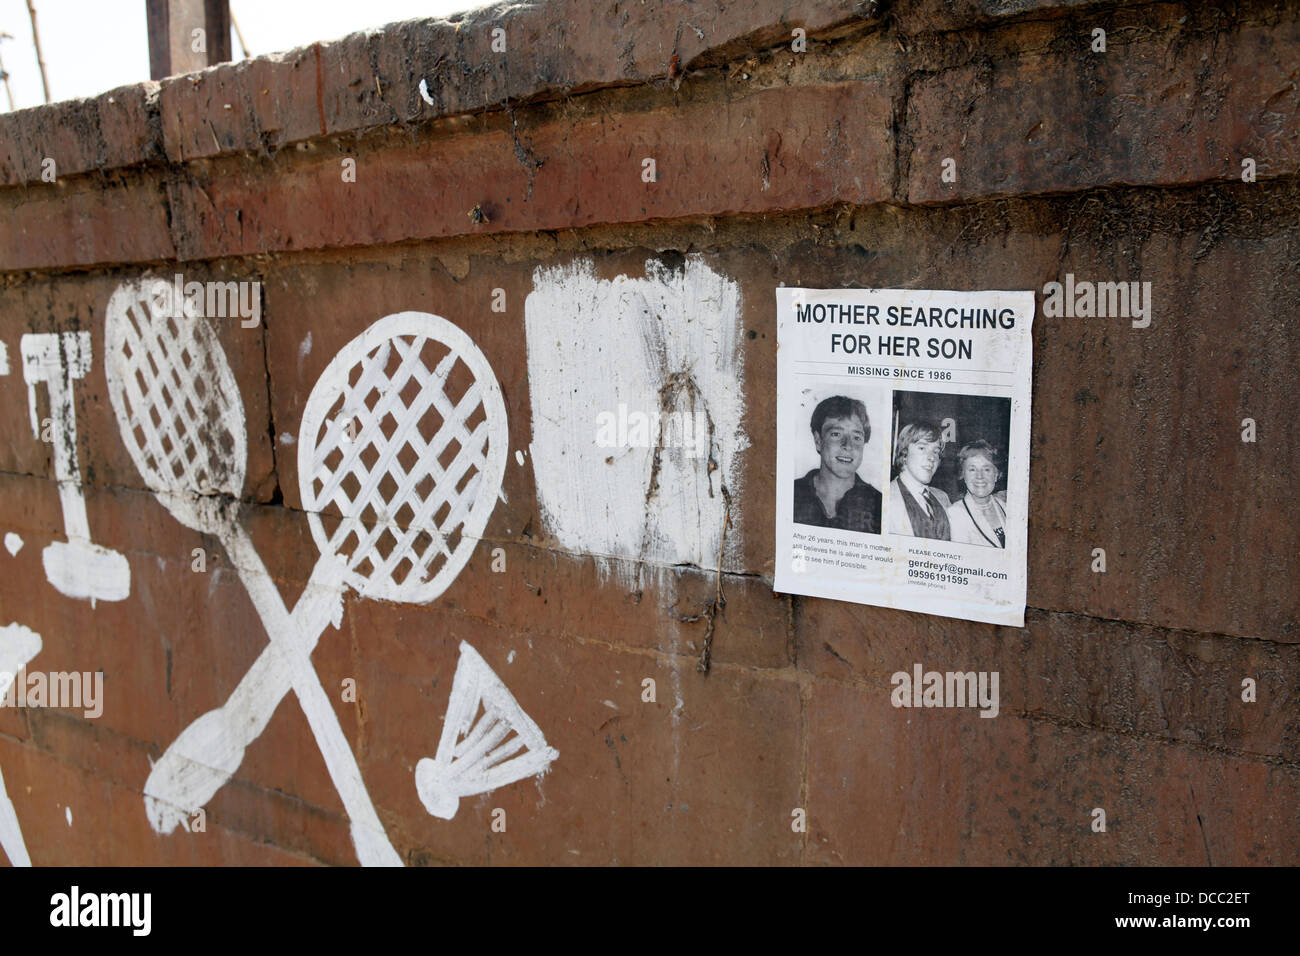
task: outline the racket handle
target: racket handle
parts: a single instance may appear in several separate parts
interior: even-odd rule
[[[333,783],[352,825],[353,833],[365,830],[364,838],[353,841],[361,863],[367,866],[402,866],[401,860],[389,842],[367,790],[354,754],[331,702],[310,659],[310,653],[320,629],[308,636],[290,616],[260,557],[242,525],[235,521],[225,532],[223,543],[264,624],[274,652],[280,656],[292,677],[292,686],[310,726]]]
[[[5,789],[3,778],[0,774],[0,848],[4,851],[13,867],[31,867],[31,862],[23,838],[16,813]]]
[[[292,674],[286,662],[273,646],[266,646],[223,706],[203,714],[184,729],[153,767],[145,786],[146,810],[156,831],[169,834],[178,824],[188,830],[188,819],[202,807],[227,783],[241,764],[247,747],[261,735],[278,705],[292,688]],[[338,561],[321,557],[291,616],[300,633],[312,635],[309,653],[328,623],[338,624],[341,617],[343,570]]]

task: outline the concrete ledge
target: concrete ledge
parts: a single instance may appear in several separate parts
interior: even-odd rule
[[[877,0],[814,0],[794,6],[780,0],[705,0],[686,8],[672,0],[627,4],[612,0],[557,0],[506,2],[452,17],[406,21],[321,43],[112,91],[99,96],[0,115],[0,187],[40,182],[40,158],[54,156],[61,177],[167,160],[175,162],[246,152],[270,152],[312,139],[434,119],[610,86],[675,81],[684,73],[790,42],[793,29],[804,28],[810,41],[832,39],[854,29],[886,24],[906,35],[924,35],[992,23],[1067,15],[1079,9],[1115,6],[1098,0],[931,0],[913,5]],[[504,30],[507,53],[493,52],[493,30]],[[432,104],[420,94],[421,80]]]

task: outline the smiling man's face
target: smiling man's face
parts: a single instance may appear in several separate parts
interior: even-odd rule
[[[820,434],[814,436],[816,448],[821,458],[822,469],[840,479],[848,479],[854,476],[861,464],[866,438],[865,426],[855,415],[845,418],[828,418],[823,422]]]

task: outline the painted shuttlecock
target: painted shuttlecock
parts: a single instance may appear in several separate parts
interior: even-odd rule
[[[469,644],[461,641],[459,659],[436,757],[420,759],[415,770],[417,793],[431,816],[452,820],[462,797],[485,793],[526,778],[544,773],[559,754],[547,744],[537,724],[522,710],[498,676]]]

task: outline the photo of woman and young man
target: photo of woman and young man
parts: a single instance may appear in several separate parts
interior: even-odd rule
[[[1007,545],[1005,459],[1010,433],[1010,398],[895,391],[892,404],[892,441],[878,434],[872,442],[874,423],[863,400],[840,393],[823,398],[815,405],[809,424],[819,464],[794,481],[793,520],[798,524],[879,535],[885,494],[861,475],[865,459],[868,478],[879,473],[881,462],[868,453],[869,448],[892,449],[885,530],[893,534],[1005,549]]]

